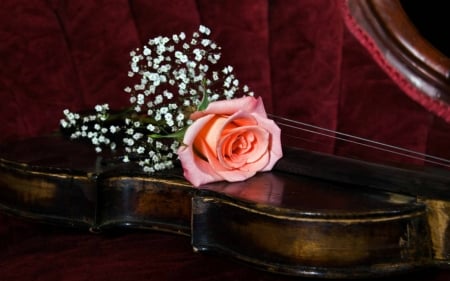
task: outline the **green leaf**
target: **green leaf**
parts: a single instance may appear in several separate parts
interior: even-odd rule
[[[202,111],[206,109],[209,104],[209,100],[208,96],[205,91],[202,100],[198,107],[198,111]]]
[[[184,127],[176,132],[169,134],[165,135],[155,134],[150,135],[151,138],[155,139],[162,138],[166,138],[175,139],[181,142],[182,142],[183,139],[186,131],[188,127]]]

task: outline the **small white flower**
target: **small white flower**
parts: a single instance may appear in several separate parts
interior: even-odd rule
[[[173,93],[170,92],[166,90],[163,92],[163,94],[166,98],[171,99],[173,98]]]
[[[180,112],[180,114],[179,112],[176,118],[177,121],[181,121],[184,120],[185,117],[183,113]]]
[[[60,119],[60,124],[63,128],[67,128],[69,124],[66,120],[62,119],[61,121]]]
[[[172,120],[173,118],[172,114],[170,113],[166,113],[164,116],[164,117],[167,122]]]
[[[154,104],[159,104],[163,102],[163,98],[162,95],[157,95],[155,98]]]
[[[167,107],[163,107],[160,109],[160,113],[163,114],[167,114],[169,112],[169,108]]]
[[[144,166],[143,169],[144,172],[149,173],[153,173],[156,171],[154,169],[148,166]]]
[[[208,39],[202,39],[201,43],[204,47],[208,47],[206,46],[210,45],[211,41]]]
[[[221,98],[228,99],[242,92],[248,95],[254,95],[245,84],[240,90],[240,82],[233,76],[233,66],[227,66],[220,70],[215,66],[221,58],[220,47],[208,37],[211,29],[201,24],[197,32],[193,32],[189,39],[184,32],[170,36],[158,36],[150,39],[147,44],[130,52],[130,68],[127,75],[134,78],[135,84],[125,87],[123,91],[129,95],[129,111],[120,112],[126,117],[118,117],[125,122],[112,125],[107,123],[115,113],[109,113],[109,104],[100,104],[95,106],[95,114],[83,116],[70,112],[67,108],[63,111],[64,119],[60,120],[61,127],[76,130],[69,136],[74,139],[83,137],[90,140],[98,153],[102,151],[102,146],[109,146],[110,150],[115,150],[117,146],[112,137],[117,137],[118,132],[124,132],[126,137],[122,137],[124,155],[123,162],[133,161],[131,155],[136,154],[141,155],[136,161],[146,173],[172,168],[175,161],[180,143],[174,139],[170,142],[165,138],[163,143],[159,137],[153,138],[155,134],[166,134],[175,133],[193,123],[188,113],[201,103],[204,95],[211,101],[215,101]]]
[[[173,129],[174,124],[175,124],[173,120],[174,119],[169,118],[171,119],[166,119],[166,122],[167,126],[171,127],[172,128],[171,131],[175,131]]]
[[[140,139],[141,137],[142,139],[143,134],[141,133],[134,133],[136,134],[132,134],[134,135],[132,136],[135,141],[136,139],[136,141]]]
[[[207,27],[203,25],[200,25],[199,28],[199,32],[205,34],[205,35],[209,35],[210,33],[210,29]]]

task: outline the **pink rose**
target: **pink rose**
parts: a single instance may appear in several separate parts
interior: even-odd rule
[[[209,104],[205,111],[197,111],[190,116],[194,122],[186,131],[183,142],[178,151],[178,156],[182,164],[185,178],[195,186],[199,186],[206,183],[226,180],[230,182],[242,181],[251,177],[260,171],[269,171],[282,156],[280,130],[273,120],[268,119],[261,98],[244,97],[236,99],[216,101]]]

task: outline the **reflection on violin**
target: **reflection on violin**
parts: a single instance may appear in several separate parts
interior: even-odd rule
[[[275,206],[280,206],[283,196],[284,188],[284,184],[282,180],[274,174],[266,172],[258,174],[244,182],[236,182],[232,183],[222,182],[204,185],[199,188],[218,192],[240,199],[247,200],[251,202],[269,204]]]

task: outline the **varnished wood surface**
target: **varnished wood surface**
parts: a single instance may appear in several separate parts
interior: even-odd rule
[[[120,163],[115,155],[96,155],[89,145],[72,142],[56,136],[30,139],[1,146],[0,202],[3,211],[38,221],[103,233],[125,229],[169,232],[191,237],[191,246],[195,252],[208,252],[224,256],[258,269],[282,275],[331,278],[354,278],[387,276],[435,266],[433,250],[441,249],[441,261],[445,261],[447,240],[431,239],[443,234],[429,229],[427,205],[415,196],[389,192],[385,190],[369,188],[359,182],[337,181],[303,173],[291,161],[300,155],[312,163],[300,150],[288,150],[290,155],[282,160],[295,169],[284,171],[282,163],[272,172],[262,173],[244,182],[207,184],[196,190],[188,184],[177,169],[154,176],[149,176],[133,165]],[[339,162],[340,169],[345,172],[344,162]],[[317,158],[315,162],[325,164]]]

